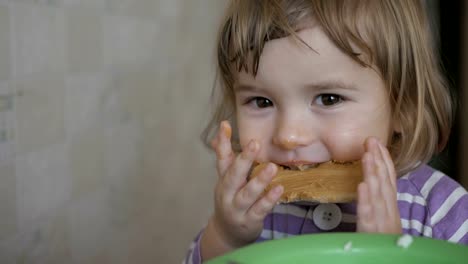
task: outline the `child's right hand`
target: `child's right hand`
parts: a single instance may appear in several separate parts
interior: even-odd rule
[[[223,121],[218,132],[217,136],[212,142],[212,146],[217,155],[217,169],[219,177],[215,189],[215,213],[211,218],[207,228],[212,228],[211,232],[228,248],[235,249],[243,246],[255,241],[262,231],[264,218],[271,211],[278,201],[283,191],[283,186],[277,186],[264,195],[263,192],[266,186],[271,182],[277,171],[276,165],[270,164],[263,170],[259,176],[247,182],[248,174],[260,148],[258,142],[252,141],[246,146],[240,154],[236,156],[232,150],[231,143],[231,127],[227,121]]]

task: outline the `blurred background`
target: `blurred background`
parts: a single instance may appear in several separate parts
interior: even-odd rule
[[[199,142],[199,135],[208,118],[210,94],[214,78],[214,43],[218,26],[227,0],[0,0],[0,263],[180,263],[192,239],[206,222],[212,210],[212,191],[216,179],[213,155]],[[428,2],[434,29],[442,37],[439,43],[448,75],[462,107],[468,104],[468,36],[467,4],[462,1],[432,1]],[[459,109],[458,121],[448,148],[433,161],[434,165],[468,187],[468,140],[467,107]]]

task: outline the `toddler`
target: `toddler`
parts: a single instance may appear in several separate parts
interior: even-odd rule
[[[464,244],[468,243],[468,195],[465,189],[446,175],[426,165],[433,155],[441,151],[448,140],[454,113],[450,93],[438,63],[423,2],[416,0],[399,1],[293,0],[231,0],[220,29],[217,45],[217,61],[220,84],[214,89],[215,111],[213,117],[204,134],[205,141],[216,151],[218,179],[214,193],[215,210],[207,225],[195,239],[185,259],[186,263],[200,263],[252,243],[302,234],[329,232],[360,232],[398,234],[429,237]],[[278,171],[275,165],[269,164],[258,177],[248,182],[249,172],[254,162],[267,162],[286,166],[315,165],[332,160],[347,161],[362,160],[363,182],[359,185],[357,202],[344,204],[277,204],[284,186],[277,186],[266,193],[262,192]],[[328,218],[316,217],[325,212],[334,215]]]

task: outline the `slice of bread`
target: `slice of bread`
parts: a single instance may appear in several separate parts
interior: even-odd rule
[[[274,186],[281,185],[284,187],[284,191],[280,199],[279,203],[302,202],[335,203],[344,203],[351,202],[357,199],[357,188],[359,183],[363,180],[362,175],[362,167],[360,161],[348,162],[343,163],[332,161],[318,165],[317,167],[308,169],[303,171],[295,170],[288,170],[278,165],[278,173],[264,191],[267,192]],[[262,163],[253,168],[250,179],[255,178],[268,163]]]

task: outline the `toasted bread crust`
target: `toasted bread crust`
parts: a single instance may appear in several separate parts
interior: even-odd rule
[[[275,186],[281,185],[285,188],[279,202],[282,203],[299,202],[338,203],[344,203],[351,202],[357,199],[357,189],[358,185],[362,180],[362,167],[360,161],[342,163],[330,161],[319,165],[318,167],[309,169],[302,171],[286,170],[278,165],[278,173],[264,191],[266,192]],[[267,164],[263,163],[256,166],[249,177],[252,179],[259,175],[262,170]]]

